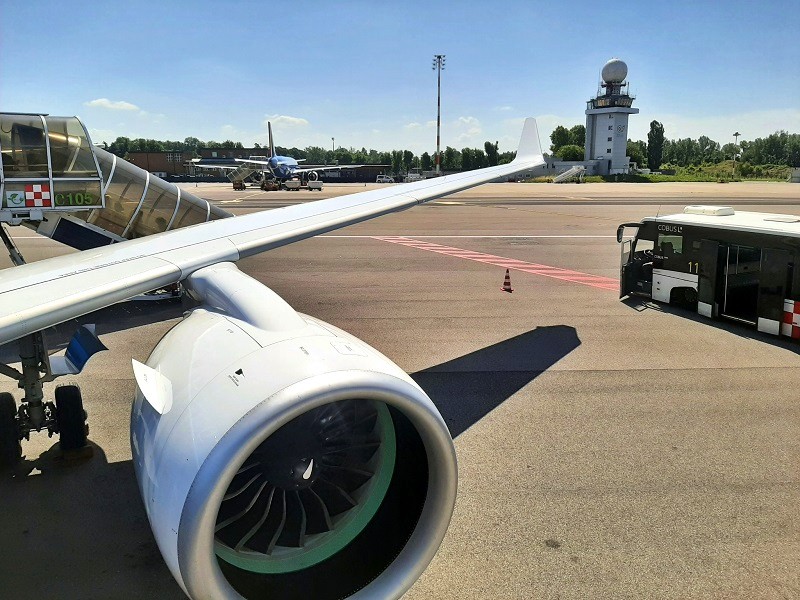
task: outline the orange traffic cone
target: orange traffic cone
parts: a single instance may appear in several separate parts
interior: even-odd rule
[[[502,291],[512,293],[513,291],[510,280],[510,274],[509,269],[506,269],[505,277],[504,281],[503,286],[501,289]]]

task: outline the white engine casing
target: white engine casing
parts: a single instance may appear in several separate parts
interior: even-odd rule
[[[131,440],[135,470],[150,523],[162,555],[179,585],[193,598],[244,598],[224,577],[214,551],[214,523],[224,492],[244,460],[269,436],[291,420],[316,407],[343,399],[366,398],[383,402],[399,411],[411,422],[422,441],[428,459],[426,495],[417,524],[396,559],[364,587],[347,597],[356,598],[398,598],[411,586],[432,559],[446,531],[455,502],[457,474],[455,453],[447,428],[430,399],[408,375],[378,351],[341,330],[310,317],[299,315],[275,294],[228,263],[202,270],[189,279],[189,287],[205,304],[191,312],[159,342],[146,363],[169,381],[171,403],[161,415],[138,388],[131,419]]]

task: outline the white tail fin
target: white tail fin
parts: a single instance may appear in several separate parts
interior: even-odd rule
[[[269,156],[270,158],[276,155],[271,126],[271,122],[268,122],[269,147],[269,152],[270,152]]]
[[[520,141],[518,149],[516,154],[515,161],[529,160],[542,156],[542,152],[539,139],[537,123],[535,119],[530,117],[525,119]]]

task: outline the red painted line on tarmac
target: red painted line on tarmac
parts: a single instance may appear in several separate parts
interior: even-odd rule
[[[527,273],[612,291],[619,291],[619,281],[611,278],[593,275],[572,270],[513,259],[426,242],[404,237],[392,236],[373,236],[373,239],[397,244],[418,249],[497,266]]]

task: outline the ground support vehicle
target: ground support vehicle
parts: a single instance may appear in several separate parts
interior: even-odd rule
[[[616,238],[621,245],[620,296],[639,295],[658,301],[684,305],[707,317],[728,319],[756,327],[758,331],[800,339],[800,216],[738,211],[724,206],[687,206],[681,214],[645,218],[639,223],[626,223],[619,226]],[[637,228],[634,239],[623,239],[625,228]]]
[[[282,185],[283,189],[291,191],[296,191],[302,189],[306,189],[310,191],[318,191],[322,190],[323,185],[321,181],[317,180],[308,180],[292,179],[290,180],[284,181]]]

